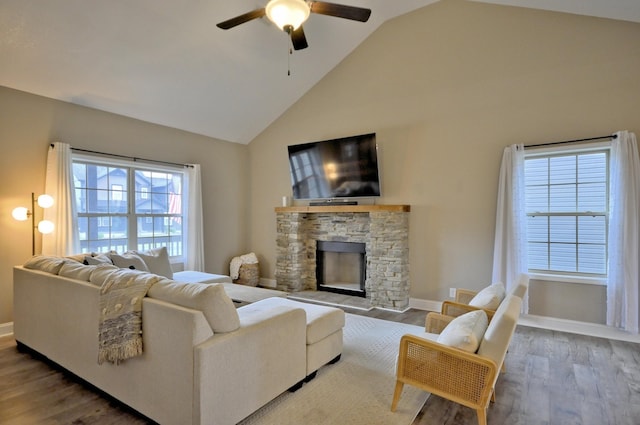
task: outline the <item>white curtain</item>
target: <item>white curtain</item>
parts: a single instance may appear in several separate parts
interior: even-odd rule
[[[201,186],[201,173],[199,164],[194,164],[188,167],[187,176],[187,186],[186,191],[188,198],[186,203],[188,228],[186,231],[185,252],[185,263],[184,261],[185,270],[204,271],[204,250],[203,227],[202,197]]]
[[[42,254],[47,255],[69,255],[81,252],[77,231],[77,220],[76,205],[74,201],[74,194],[71,147],[67,144],[58,142],[50,146],[47,158],[45,193],[52,196],[54,200],[54,205],[44,210],[44,219],[49,220],[54,223],[54,232],[42,236]]]
[[[527,258],[527,251],[524,168],[524,145],[512,145],[504,149],[499,179],[493,265],[492,282],[504,282],[507,291],[511,290],[516,283],[520,274],[528,273]],[[522,313],[528,313],[528,292],[522,304]]]
[[[640,269],[639,264],[640,244],[640,159],[635,134],[624,131],[616,132],[616,138],[612,141],[610,167],[610,201],[607,306],[607,325],[623,329],[636,334],[639,330],[639,285]]]

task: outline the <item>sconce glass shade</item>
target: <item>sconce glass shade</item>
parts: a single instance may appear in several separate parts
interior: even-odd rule
[[[42,194],[37,198],[37,202],[40,207],[45,209],[50,207],[54,204],[54,200],[52,196],[46,194]]]
[[[295,31],[299,26],[308,19],[310,13],[310,9],[307,3],[303,0],[271,0],[266,6],[266,10],[265,11],[268,18],[282,30],[284,30],[285,26],[292,26]]]
[[[53,232],[54,228],[54,223],[48,220],[43,220],[38,223],[38,231],[43,234],[48,234]]]
[[[29,215],[29,211],[27,208],[23,207],[17,207],[12,211],[12,215],[14,219],[19,221],[23,221],[27,220]]]

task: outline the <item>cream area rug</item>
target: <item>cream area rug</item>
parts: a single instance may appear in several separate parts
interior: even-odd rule
[[[395,382],[395,365],[400,338],[406,333],[423,331],[422,327],[387,321],[355,315],[347,314],[344,332],[344,346],[341,359],[338,363],[322,367],[315,378],[293,394],[287,391],[241,422],[242,425],[338,425],[410,425],[428,398],[428,393],[405,385],[396,413],[390,411]]]

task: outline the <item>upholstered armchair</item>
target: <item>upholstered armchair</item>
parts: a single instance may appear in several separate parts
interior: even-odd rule
[[[478,295],[480,291],[473,291],[468,289],[456,288],[455,299],[452,301],[447,300],[442,302],[441,313],[443,315],[456,317],[465,313],[479,309],[483,309],[486,313],[490,320],[494,313],[497,306],[493,307],[485,305],[483,308],[482,304],[471,305],[472,300]],[[522,299],[523,299],[528,289],[529,283],[529,278],[528,274],[521,274],[518,279],[517,283],[507,295],[514,295]],[[491,288],[489,287],[484,289],[487,290]]]
[[[428,313],[426,333],[422,335],[404,335],[400,343],[397,367],[397,379],[391,409],[395,412],[405,384],[413,386],[476,410],[479,425],[487,425],[487,410],[490,400],[494,399],[494,388],[518,319],[522,302],[520,298],[508,295],[495,313],[484,334],[476,352],[470,352],[438,342],[438,333],[456,318],[436,313]]]

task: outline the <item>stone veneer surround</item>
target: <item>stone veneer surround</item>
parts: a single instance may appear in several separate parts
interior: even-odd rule
[[[366,278],[365,285],[366,295],[372,306],[400,310],[406,309],[409,304],[409,252],[408,237],[409,205],[363,206],[294,207],[276,208],[277,224],[277,253],[275,274],[277,289],[290,292],[316,289],[316,240],[366,243]]]

